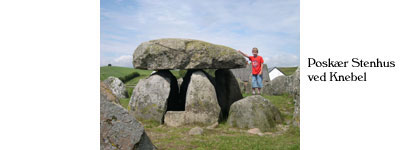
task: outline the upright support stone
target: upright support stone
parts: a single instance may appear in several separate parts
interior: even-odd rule
[[[169,126],[174,127],[182,126],[186,124],[185,119],[186,121],[185,117],[185,113],[186,115],[185,111],[167,111],[165,115],[164,120],[165,125]]]
[[[139,82],[133,91],[131,99],[129,103],[130,109],[133,113],[136,118],[142,120],[151,120],[156,121],[162,123],[163,121],[163,117],[168,108],[171,109],[177,109],[176,107],[180,103],[178,100],[178,88],[176,78],[172,74],[172,73],[167,70],[163,70],[155,73],[146,79],[138,81]]]
[[[186,96],[185,113],[186,124],[191,124],[210,125],[218,122],[218,120],[221,109],[218,104],[217,96],[215,88],[206,75],[203,71],[194,71],[191,76],[189,84],[187,90]]]

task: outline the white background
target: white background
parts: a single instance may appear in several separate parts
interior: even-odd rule
[[[333,1],[321,0],[301,0],[300,36],[301,46],[300,52],[301,60],[301,149],[310,150],[375,149],[400,149],[399,141],[400,137],[400,102],[398,85],[400,81],[400,9],[399,1],[379,0],[372,1],[360,0],[337,0]],[[336,60],[350,61],[354,57],[366,60],[375,60],[375,59],[396,61],[396,68],[325,68],[307,67],[309,56],[318,60],[326,60],[330,58]],[[307,75],[314,74],[321,74],[325,72],[336,71],[346,75],[352,72],[360,74],[367,71],[367,82],[309,82]]]
[[[400,22],[400,6],[398,1],[380,0],[371,1],[361,0],[301,0],[301,149],[307,150],[336,149],[399,149],[400,129],[399,108],[400,102],[398,88],[400,72]],[[100,6],[99,1],[83,1],[79,0],[61,1],[29,1],[0,1],[0,62],[2,67],[0,75],[1,82],[0,127],[1,149],[99,149],[99,90]],[[354,57],[369,60],[379,59],[396,61],[396,68],[307,68],[307,57],[323,60],[330,58],[337,60],[349,60]],[[306,74],[318,74],[326,71],[338,71],[344,74],[352,71],[360,73],[367,72],[368,82],[308,82]]]
[[[99,66],[100,34],[100,6],[99,1],[73,0],[64,1],[46,0],[26,0],[24,1],[0,1],[0,58],[1,70],[0,77],[1,81],[0,108],[0,149],[47,149],[51,150],[100,149],[100,131],[99,74],[100,70]]]

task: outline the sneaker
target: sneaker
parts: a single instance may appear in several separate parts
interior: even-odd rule
[[[253,90],[252,95],[255,95],[255,91],[254,92]]]

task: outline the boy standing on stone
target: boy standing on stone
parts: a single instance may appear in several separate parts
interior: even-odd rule
[[[260,94],[260,91],[263,86],[262,81],[262,74],[263,64],[264,62],[262,57],[260,56],[258,56],[258,50],[257,48],[253,48],[252,50],[253,56],[249,56],[246,54],[245,54],[239,50],[237,51],[240,53],[244,56],[248,58],[251,62],[252,66],[252,93],[254,96],[255,92],[255,89],[257,89],[257,94]]]

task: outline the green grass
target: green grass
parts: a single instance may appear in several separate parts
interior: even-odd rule
[[[182,78],[184,78],[179,75],[179,70],[170,70],[171,72],[177,79]]]
[[[140,74],[140,76],[138,77],[136,77],[129,81],[124,84],[128,86],[127,90],[130,95],[131,95],[133,89],[128,87],[130,87],[135,86],[138,82],[139,80],[147,77],[151,74],[152,70],[147,70],[137,69],[125,67],[111,66],[112,67],[104,66],[102,67],[100,67],[100,80],[102,81],[106,79],[110,76],[118,77],[122,77],[128,75],[129,73],[136,72]]]
[[[104,67],[100,67],[100,80],[102,80],[102,81],[106,79],[110,76],[121,77],[127,75],[132,72],[137,72],[141,75],[150,75],[152,71],[153,70],[147,70],[137,69],[125,67],[111,66],[112,67],[106,66],[102,66]]]
[[[102,81],[106,79],[110,76],[118,77],[122,77],[132,72],[133,72],[133,68],[122,67],[112,66],[108,67],[110,66],[102,66],[104,67],[100,67],[100,80]]]
[[[132,95],[134,87],[128,86],[127,85],[126,90],[128,94],[128,98],[130,98]]]
[[[120,99],[120,102],[121,106],[122,106],[126,109],[128,109],[128,105],[129,105],[130,98],[124,98]]]
[[[140,79],[148,78],[147,77],[151,74],[146,75],[142,74],[140,76],[133,79],[125,83],[126,86],[136,86]]]
[[[298,67],[279,67],[279,70],[283,72],[282,73],[286,75],[287,76],[291,75],[295,72]]]
[[[218,127],[214,129],[207,129],[203,128],[204,132],[203,135],[193,136],[188,135],[189,130],[195,126],[171,127],[150,122],[143,122],[146,131],[154,145],[160,150],[167,149],[178,150],[187,149],[206,150],[213,149],[232,150],[230,149],[239,150],[255,149],[270,150],[296,150],[300,149],[300,129],[297,127],[289,126],[289,129],[284,132],[280,131],[274,131],[269,135],[259,136],[246,133],[247,130],[231,128],[224,122],[220,123]],[[292,98],[287,95],[277,96],[261,95],[269,100],[282,112],[286,111],[292,113],[294,106],[292,102]],[[282,113],[284,119],[292,119],[292,116],[284,113]],[[248,94],[243,96],[249,96]]]
[[[204,129],[203,135],[190,136],[188,133],[193,126],[178,127],[178,128],[163,126],[150,125],[145,125],[145,129],[150,138],[152,142],[157,148],[161,150],[166,149],[174,149],[178,150],[187,149],[194,149],[203,150],[216,149],[229,150],[233,149],[240,150],[254,149],[271,150],[296,150],[300,149],[300,141],[299,136],[300,132],[298,127],[292,127],[282,134],[277,134],[260,136],[256,135],[249,134],[244,130],[233,129],[225,127],[227,125],[221,124],[220,126],[214,129]]]

